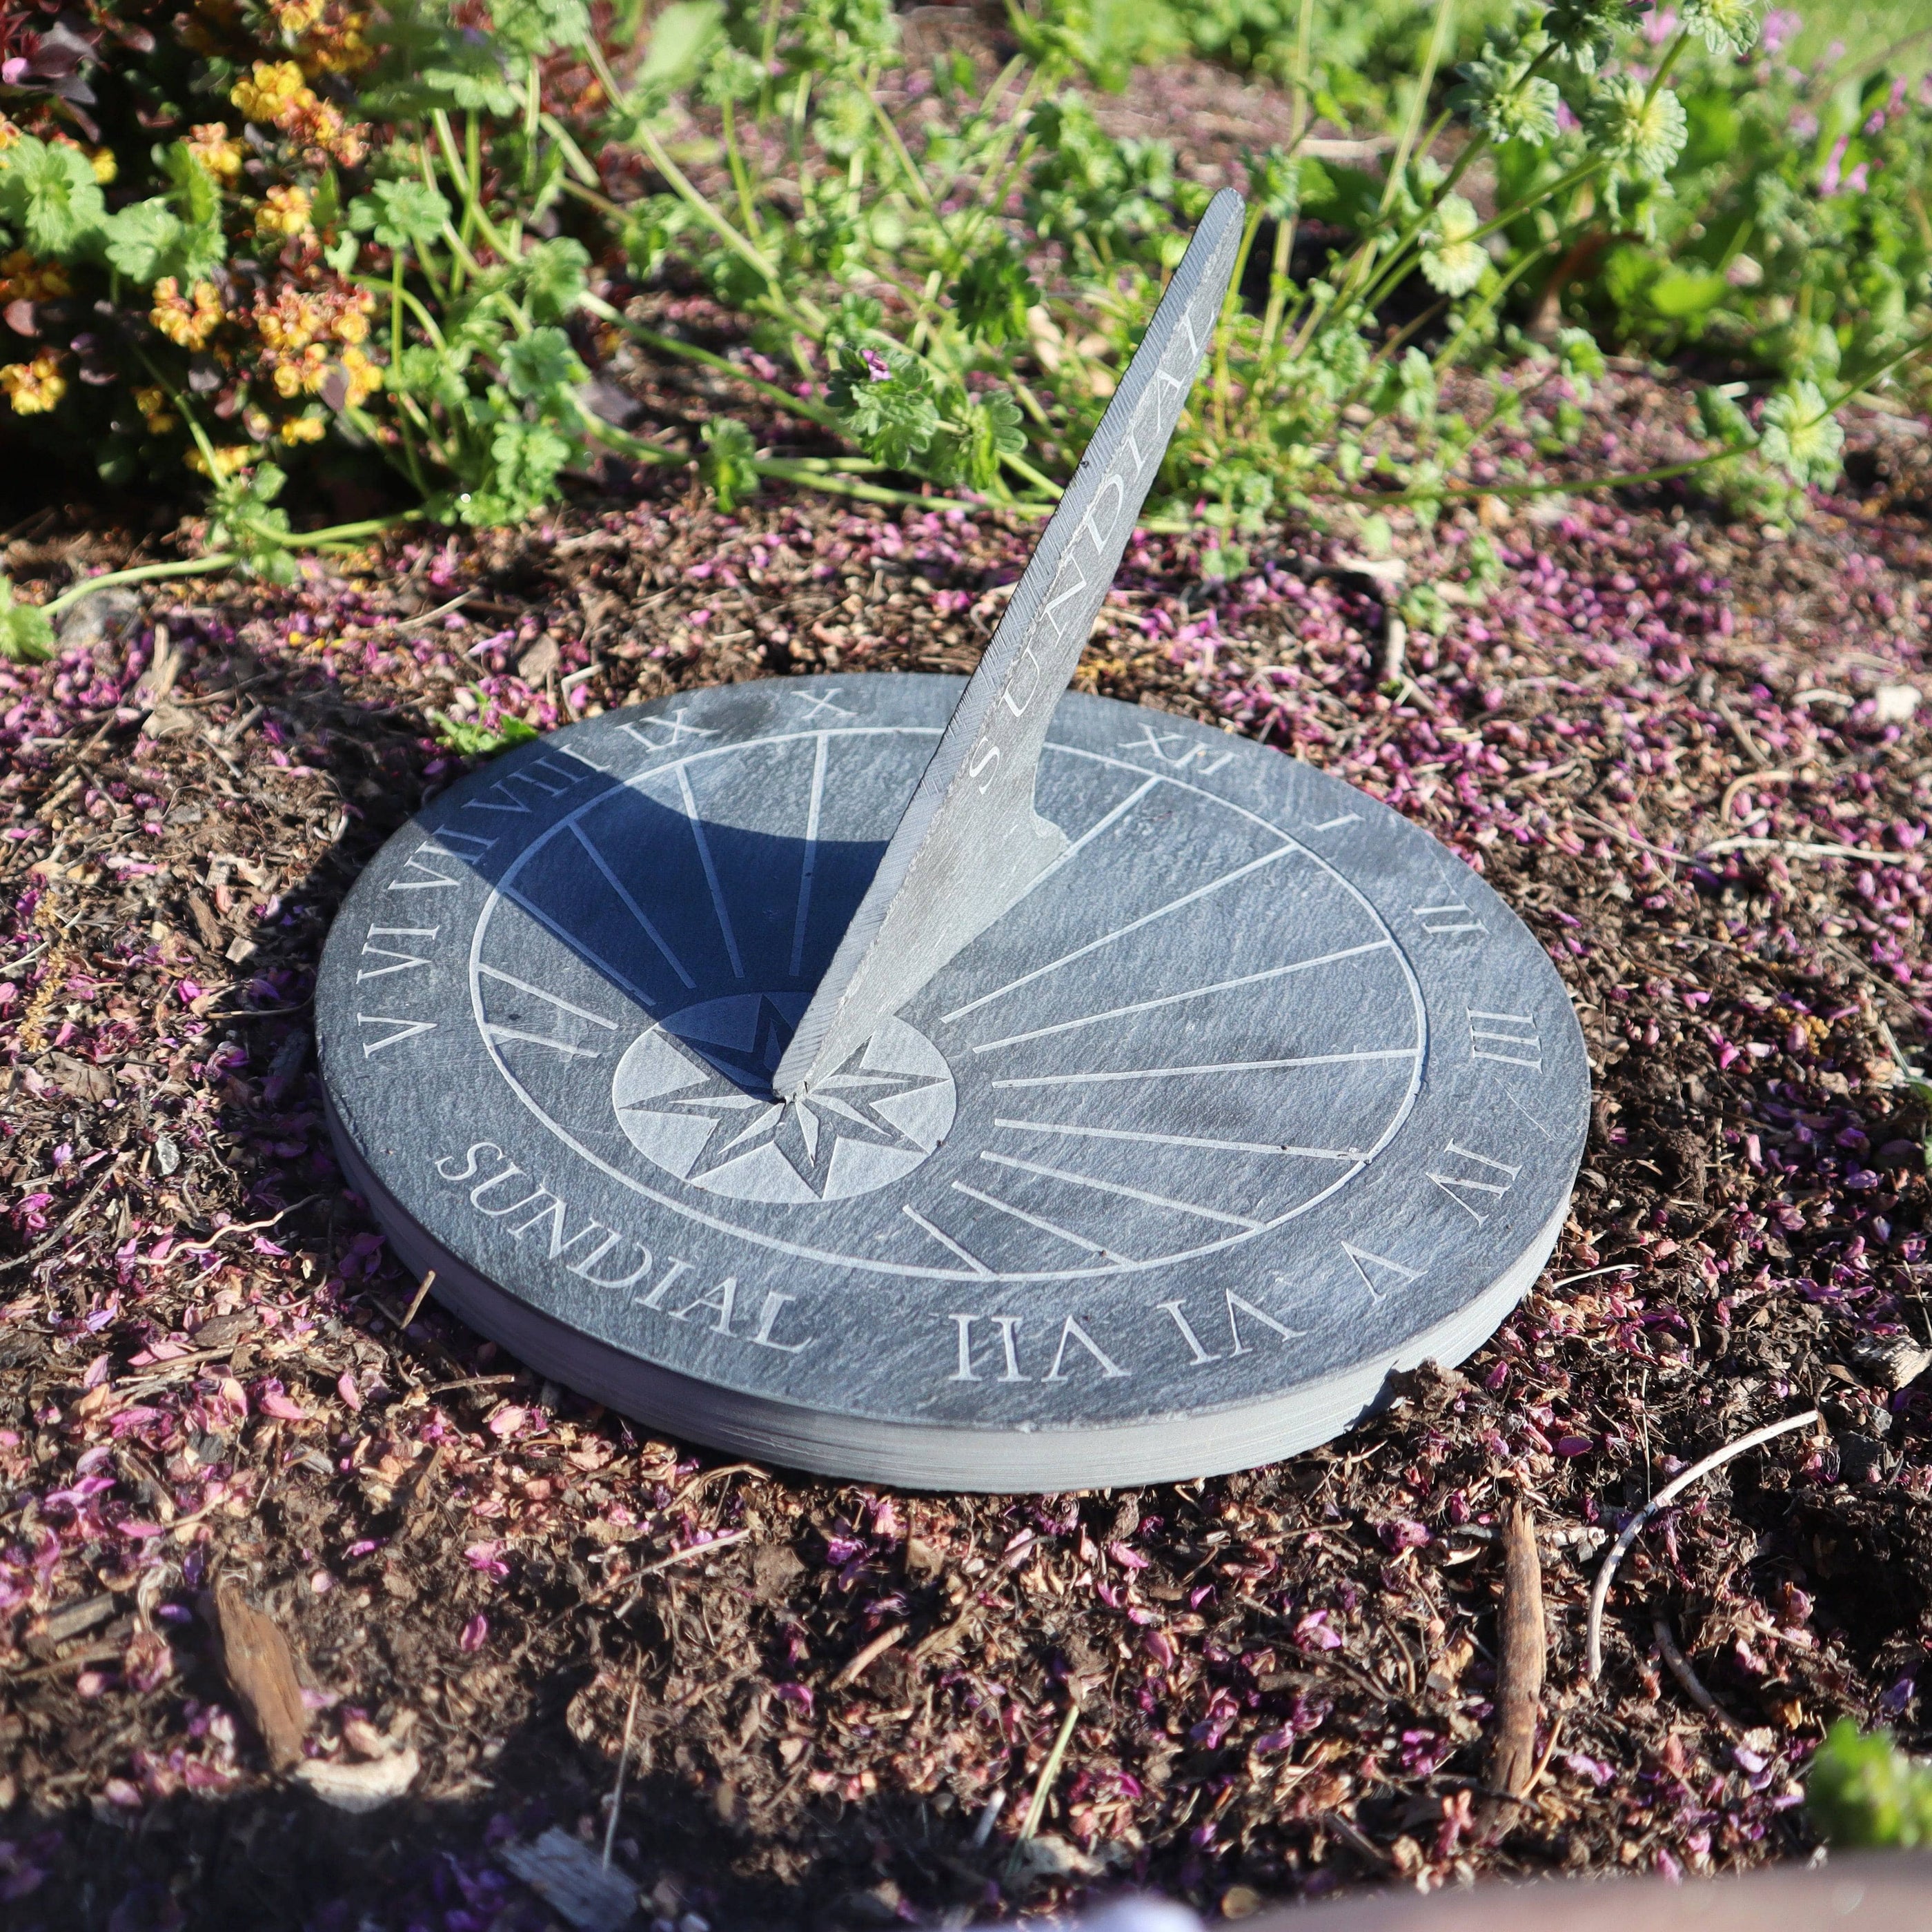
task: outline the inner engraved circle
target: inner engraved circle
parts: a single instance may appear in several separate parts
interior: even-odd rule
[[[639,1034],[622,1056],[613,1079],[612,1101],[624,1133],[639,1152],[678,1180],[711,1193],[741,1200],[798,1205],[868,1194],[908,1176],[933,1152],[952,1125],[956,1108],[956,1085],[945,1058],[924,1034],[898,1017],[888,1018],[842,1068],[789,1102],[771,1094],[768,1079],[807,998],[798,992],[728,995],[685,1008]]]

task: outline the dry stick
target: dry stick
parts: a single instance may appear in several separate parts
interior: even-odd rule
[[[611,1802],[611,1808],[602,1852],[602,1868],[608,1871],[611,1862],[623,1789],[626,1771],[632,1743],[635,1712],[641,1682],[634,1678],[629,1700]]]
[[[406,1331],[415,1320],[436,1277],[435,1269],[430,1268],[423,1276],[406,1310],[400,1325],[401,1331]]]
[[[118,1156],[83,1197],[53,1230],[36,1246],[20,1255],[0,1262],[0,1275],[28,1264],[58,1244],[70,1227],[110,1182],[124,1156]]]
[[[1677,1644],[1667,1618],[1660,1614],[1654,1619],[1653,1634],[1662,1659],[1686,1694],[1726,1736],[1736,1739],[1743,1736],[1743,1728],[1724,1709],[1702,1682]]]
[[[1820,1421],[1820,1411],[1813,1408],[1750,1432],[1683,1472],[1660,1491],[1634,1515],[1614,1543],[1600,1569],[1591,1592],[1587,1623],[1587,1679],[1594,1682],[1600,1673],[1602,1619],[1609,1588],[1617,1566],[1652,1516],[1694,1483],[1744,1451],[1784,1434]]]
[[[874,1638],[849,1660],[832,1681],[832,1689],[841,1689],[856,1682],[874,1660],[904,1640],[908,1631],[904,1624],[889,1628]]]
[[[1050,1791],[1064,1757],[1081,1712],[1078,1701],[1071,1701],[1052,1747],[1041,1770],[1019,1832],[1016,1851],[1035,1835],[1043,1819]]]
[[[1529,1789],[1537,1772],[1536,1736],[1546,1660],[1546,1643],[1540,1570],[1532,1523],[1527,1508],[1518,1503],[1505,1516],[1502,1526],[1504,1580],[1496,1702],[1499,1722],[1490,1757],[1489,1781],[1492,1789],[1506,1798],[1520,1798]]]

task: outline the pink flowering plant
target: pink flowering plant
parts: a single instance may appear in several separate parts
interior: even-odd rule
[[[1434,14],[1378,41],[1388,85],[1337,94],[1346,38],[1330,0],[1228,0],[1200,10],[1033,0],[1011,14],[1015,56],[992,76],[956,48],[910,64],[888,0],[679,0],[656,11],[571,0],[201,0],[167,32],[158,0],[67,16],[0,5],[0,406],[11,430],[64,461],[88,452],[108,482],[166,494],[194,473],[208,496],[201,556],[140,570],[288,572],[297,544],[352,541],[404,516],[491,526],[528,518],[604,458],[694,469],[727,508],[772,479],[890,502],[917,493],[1044,511],[1071,472],[1210,189],[1180,175],[1170,144],[1106,132],[1094,94],[1189,41],[1286,82],[1285,140],[1239,170],[1250,211],[1210,380],[1173,444],[1151,509],[1154,527],[1204,531],[1210,572],[1241,568],[1250,537],[1274,524],[1633,479],[1580,444],[1582,405],[1610,348],[1632,344],[1725,358],[1736,374],[1706,390],[1681,460],[1634,480],[1690,472],[1759,516],[1788,521],[1838,471],[1844,404],[1898,386],[1928,338],[1928,251],[1921,205],[1932,124],[1923,95],[1880,66],[1838,82],[1786,64],[1750,0],[1684,0],[1675,12],[1584,0]],[[632,346],[728,377],[765,413],[719,400],[692,428],[619,428],[600,373]],[[58,607],[26,604],[0,579],[0,652],[44,652]],[[646,319],[702,287],[723,350]],[[1312,131],[1354,116],[1372,161],[1344,165]],[[314,529],[326,503],[382,512]]]

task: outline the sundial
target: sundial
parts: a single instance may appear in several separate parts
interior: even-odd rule
[[[1376,801],[1275,751],[1172,716],[1066,689],[1213,334],[1242,223],[1232,193],[1211,206],[973,677],[881,674],[759,680],[682,694],[581,722],[504,755],[436,799],[384,847],[349,896],[328,940],[316,1000],[321,1063],[338,1154],[400,1259],[469,1322],[555,1380],[670,1434],[832,1474],[934,1488],[1055,1491],[1198,1476],[1274,1459],[1330,1438],[1372,1406],[1391,1370],[1474,1348],[1537,1278],[1564,1219],[1588,1120],[1588,1061],[1564,988],[1538,941],[1459,857]]]

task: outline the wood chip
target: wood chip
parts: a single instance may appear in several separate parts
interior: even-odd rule
[[[274,1769],[284,1772],[301,1761],[308,1721],[292,1647],[274,1619],[248,1604],[233,1579],[224,1578],[218,1584],[215,1596],[226,1677],[247,1716],[264,1742]]]
[[[1520,1798],[1528,1791],[1537,1772],[1536,1737],[1547,1656],[1540,1568],[1531,1518],[1526,1508],[1516,1504],[1506,1514],[1502,1526],[1504,1573],[1496,1702],[1497,1728],[1490,1756],[1488,1780],[1492,1789],[1504,1796]]]
[[[620,1932],[636,1917],[636,1886],[618,1870],[605,1868],[592,1849],[560,1828],[552,1827],[532,1844],[507,1845],[500,1855],[503,1863],[578,1932]]]
[[[356,1814],[374,1810],[404,1796],[420,1773],[420,1758],[413,1748],[406,1747],[398,1751],[363,1762],[340,1762],[323,1759],[305,1760],[296,1767],[295,1776],[319,1798],[336,1809]]]

